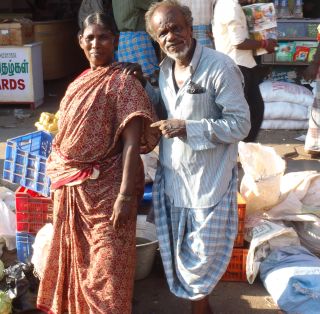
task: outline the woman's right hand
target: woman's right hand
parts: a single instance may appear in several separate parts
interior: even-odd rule
[[[136,213],[136,206],[134,206],[133,207],[134,199],[129,200],[124,200],[122,196],[119,194],[114,204],[113,208],[113,212],[111,217],[110,220],[112,223],[115,230],[117,230],[125,226],[129,220],[135,219]]]

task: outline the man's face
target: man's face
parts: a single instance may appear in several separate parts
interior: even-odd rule
[[[192,46],[192,28],[187,23],[183,15],[178,8],[164,6],[160,6],[154,13],[151,20],[151,26],[155,33],[156,39],[160,46],[163,51],[171,58],[175,60],[184,60]]]

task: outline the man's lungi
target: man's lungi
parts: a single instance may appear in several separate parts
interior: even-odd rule
[[[237,169],[233,168],[233,174],[227,190],[219,203],[210,208],[203,208],[195,209],[175,207],[171,200],[164,194],[164,180],[161,167],[159,166],[153,187],[153,201],[155,220],[161,255],[169,287],[172,293],[179,297],[194,300],[199,300],[210,294],[226,270],[232,253],[232,250],[238,227],[237,196]]]

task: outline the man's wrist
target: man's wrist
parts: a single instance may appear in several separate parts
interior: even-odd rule
[[[266,49],[268,44],[267,41],[268,40],[261,40],[260,43],[260,47],[264,49]]]

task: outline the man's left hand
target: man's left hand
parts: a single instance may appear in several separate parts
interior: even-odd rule
[[[123,71],[126,75],[134,75],[141,83],[144,88],[147,82],[147,81],[143,75],[143,72],[140,64],[137,63],[123,62],[121,64]]]
[[[173,119],[169,119],[171,120],[162,120],[151,124],[151,127],[158,127],[164,137],[168,138],[179,137],[184,137],[187,135],[186,130],[186,124],[185,120]]]

